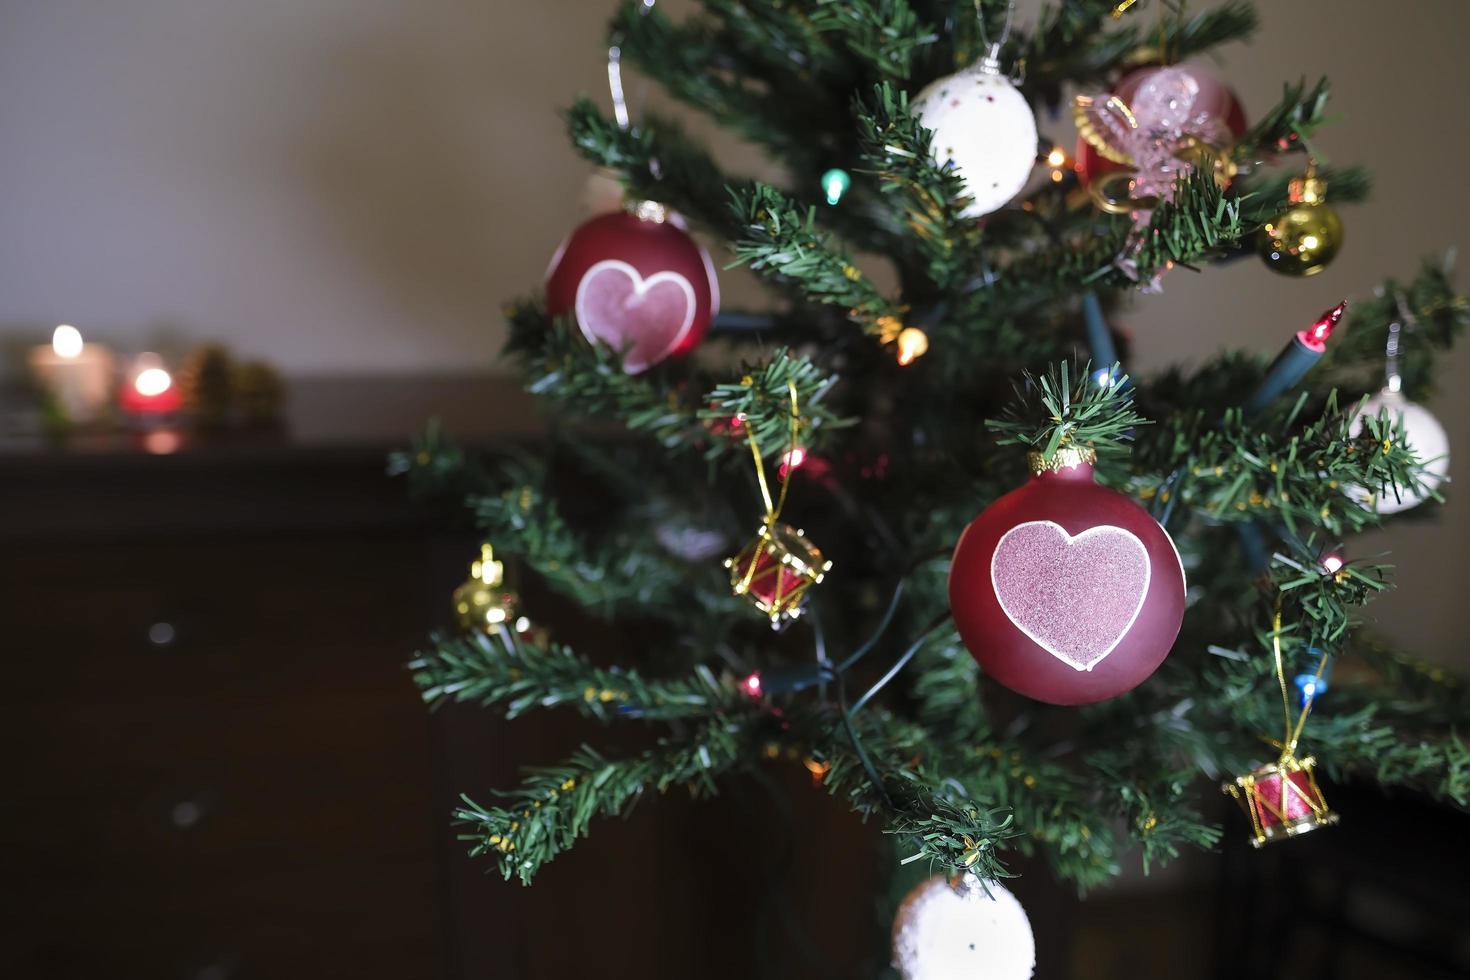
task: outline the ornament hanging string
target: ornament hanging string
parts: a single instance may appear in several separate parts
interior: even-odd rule
[[[788,382],[790,405],[789,445],[786,456],[786,464],[779,474],[779,490],[777,496],[773,499],[761,450],[752,425],[747,427],[747,439],[751,449],[757,481],[765,510],[763,527],[769,529],[778,519],[786,501],[790,479],[799,446],[800,417],[797,388],[794,383]],[[758,563],[752,560],[745,571],[742,588],[748,589],[753,581]]]
[[[1000,51],[1007,41],[1011,31],[1015,5],[1015,0],[1009,0],[1006,10],[999,38],[994,42],[990,41],[986,27],[983,9],[983,0],[973,0],[977,18],[979,35],[982,43],[986,49],[985,61],[994,65],[995,69],[999,69],[999,55]]]
[[[1281,603],[1278,597],[1273,615],[1272,642],[1276,674],[1282,698],[1284,729],[1284,738],[1280,745],[1282,752],[1280,759],[1282,765],[1295,758],[1294,753],[1302,734],[1312,706],[1313,700],[1325,670],[1329,655],[1325,651],[1321,656],[1314,675],[1314,684],[1308,690],[1299,714],[1293,723],[1281,642],[1281,630],[1282,624]]]

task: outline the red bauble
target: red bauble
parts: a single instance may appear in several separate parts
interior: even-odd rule
[[[649,213],[659,215],[657,220],[624,212],[599,215],[580,225],[559,247],[550,264],[546,278],[547,309],[554,316],[572,313],[587,339],[623,353],[624,371],[638,373],[669,357],[683,355],[695,347],[707,331],[718,304],[718,285],[710,256],[683,229],[662,215],[662,209],[645,207]]]
[[[1092,466],[1075,450],[1062,449],[1057,455],[1076,463],[1043,472],[986,508],[962,533],[953,557],[949,581],[950,605],[961,637],[986,673],[1015,692],[1052,704],[1075,705],[1100,701],[1128,691],[1149,677],[1168,653],[1181,627],[1186,584],[1178,553],[1166,532],[1148,513],[1124,495],[1094,483]]]

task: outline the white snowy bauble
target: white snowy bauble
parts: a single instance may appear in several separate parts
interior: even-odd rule
[[[1447,434],[1440,422],[1424,407],[1406,398],[1401,392],[1386,389],[1368,399],[1359,415],[1355,417],[1350,428],[1350,434],[1355,436],[1362,431],[1364,417],[1375,417],[1386,407],[1391,418],[1397,417],[1404,427],[1407,445],[1423,465],[1420,475],[1421,489],[1410,486],[1374,488],[1354,488],[1354,497],[1365,503],[1375,502],[1378,514],[1394,514],[1413,508],[1419,504],[1447,478],[1449,467],[1449,442]]]
[[[996,882],[982,884],[973,873],[952,881],[940,875],[926,880],[907,895],[900,907],[894,923],[894,963],[904,980],[1028,980],[1033,976],[1036,956],[1034,936],[1027,915],[1015,896]]]
[[[992,61],[985,60],[961,72],[937,80],[921,91],[913,107],[920,124],[933,131],[932,153],[938,162],[953,161],[973,200],[964,210],[964,215],[977,218],[1001,208],[1022,190],[1036,162],[1038,139],[1034,115],[1027,101]]]

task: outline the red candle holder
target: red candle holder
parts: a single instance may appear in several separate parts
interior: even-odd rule
[[[1253,846],[1258,847],[1270,842],[1300,835],[1337,822],[1339,817],[1329,809],[1313,772],[1315,760],[1310,757],[1301,760],[1288,756],[1276,762],[1263,766],[1224,785],[1222,789],[1239,803],[1251,822]]]

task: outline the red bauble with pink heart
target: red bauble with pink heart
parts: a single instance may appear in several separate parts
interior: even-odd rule
[[[547,311],[554,316],[573,315],[584,337],[621,354],[625,372],[637,374],[668,358],[686,354],[702,340],[718,307],[718,285],[710,255],[659,206],[643,205],[638,214],[622,212],[599,215],[578,226],[559,247],[550,264],[546,279]]]
[[[1033,479],[988,506],[962,533],[952,560],[949,582],[950,606],[960,635],[986,675],[1023,696],[1058,705],[1088,704],[1120,695],[1146,680],[1167,656],[1180,630],[1185,602],[1185,576],[1177,550],[1164,528],[1129,497],[1094,482],[1091,451],[1063,448],[1048,463],[1033,453]]]

